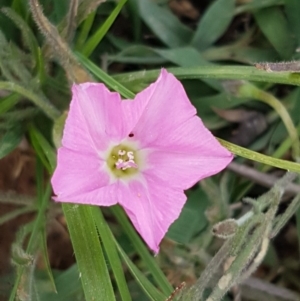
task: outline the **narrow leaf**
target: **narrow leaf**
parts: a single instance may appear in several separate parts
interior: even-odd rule
[[[21,126],[19,125],[17,125],[12,128],[8,130],[0,140],[0,159],[4,158],[7,155],[17,147],[21,140],[23,136],[23,130]]]
[[[114,292],[112,286],[112,285],[102,249],[94,221],[91,207],[83,205],[83,206],[67,204],[62,205],[70,234],[81,279],[86,301],[100,301],[107,300],[111,301],[115,300]]]
[[[113,11],[109,16],[108,18],[100,28],[89,38],[85,44],[85,45],[81,52],[84,55],[88,57],[94,51],[97,46],[101,41],[115,20],[119,14],[122,8],[127,1],[128,0],[121,0]]]
[[[219,39],[226,30],[232,20],[234,16],[235,0],[216,0],[207,10],[203,16],[200,20],[195,34],[192,41],[192,45],[196,47],[201,50],[205,49]]]
[[[299,46],[300,40],[300,29],[299,31],[300,25],[300,17],[299,19],[300,13],[300,1],[296,0],[285,0],[285,10],[287,17],[287,21],[290,29],[293,33],[295,36],[298,44]]]
[[[172,14],[169,10],[164,9],[158,6],[155,2],[148,0],[138,0],[139,8],[139,12],[141,17],[148,26],[163,43],[170,47],[178,47],[187,45],[190,41],[192,37],[192,30],[187,27],[180,22],[176,16]]]
[[[129,292],[121,262],[116,248],[113,235],[106,222],[100,209],[96,207],[92,207],[92,213],[102,242],[108,259],[111,267],[113,271],[117,285],[118,286],[121,298],[124,301],[130,301],[132,300]]]
[[[116,241],[116,245],[120,254],[130,270],[130,271],[144,291],[150,298],[150,300],[155,301],[164,301],[166,300],[166,296],[157,290],[149,280],[144,276],[142,272],[138,270],[138,269],[135,265],[126,254],[117,242]]]
[[[280,55],[282,59],[289,59],[293,53],[295,49],[295,41],[290,30],[288,26],[287,20],[280,8],[274,7],[263,9],[258,11],[254,14],[256,21],[261,30],[276,50]]]
[[[145,245],[142,241],[140,237],[132,226],[124,212],[121,208],[122,207],[114,206],[111,209],[125,233],[126,233],[138,253],[141,257],[151,273],[155,281],[160,287],[164,294],[169,295],[172,291],[172,287],[166,277],[158,266],[153,257],[149,252]]]

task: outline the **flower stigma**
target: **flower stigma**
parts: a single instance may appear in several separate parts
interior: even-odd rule
[[[127,177],[135,174],[138,172],[138,168],[137,159],[136,153],[132,148],[125,145],[120,144],[112,148],[112,149],[106,161],[109,168],[112,172],[115,177],[119,178],[123,177]]]

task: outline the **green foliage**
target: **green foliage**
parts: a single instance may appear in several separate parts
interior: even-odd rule
[[[160,254],[155,258],[148,250],[120,207],[113,207],[102,212],[96,207],[64,204],[62,208],[52,203],[49,180],[56,165],[56,150],[60,144],[70,96],[70,86],[73,82],[100,81],[126,98],[134,98],[135,94],[155,80],[161,67],[165,67],[182,81],[191,100],[206,126],[225,139],[219,141],[238,156],[239,165],[247,165],[246,158],[256,162],[251,168],[269,178],[268,170],[275,167],[300,172],[299,158],[300,110],[299,103],[300,69],[299,58],[300,28],[300,0],[237,1],[229,0],[199,1],[200,11],[192,7],[193,12],[200,12],[196,18],[179,9],[176,16],[166,1],[138,0],[105,1],[85,0],[56,1],[52,0],[2,0],[0,16],[0,159],[9,159],[22,140],[28,143],[36,155],[36,201],[30,201],[20,193],[12,196],[0,190],[0,203],[19,203],[18,207],[0,217],[0,226],[26,213],[35,213],[34,219],[19,230],[11,248],[11,260],[15,273],[11,291],[5,296],[10,300],[120,300],[125,301],[154,300],[159,301],[170,300],[221,300],[226,291],[251,274],[267,255],[265,262],[271,269],[283,266],[282,282],[293,288],[299,279],[289,262],[282,262],[275,243],[267,254],[268,241],[289,221],[296,211],[296,232],[300,242],[299,194],[296,186],[292,201],[285,205],[281,215],[276,214],[282,191],[288,182],[285,178],[261,197],[252,187],[261,179],[244,177],[229,171],[212,179],[205,179],[186,192],[188,199],[180,216],[170,228]],[[47,241],[48,225],[57,214],[64,213],[77,263],[68,269],[61,271],[54,271],[49,260]],[[254,111],[263,116],[268,127],[244,148],[228,142],[248,120],[231,118],[236,115]],[[257,202],[247,199],[254,207],[237,219],[239,212],[232,208],[249,193],[258,198]],[[224,286],[208,283],[213,275],[229,256],[233,260],[218,278]],[[228,238],[218,252],[211,230],[216,222],[219,236]],[[198,277],[201,269],[201,278],[190,288],[172,290],[181,281]],[[39,255],[43,264],[43,272],[37,264]],[[224,226],[236,231],[223,234]],[[222,300],[232,300],[230,295]],[[208,259],[216,253],[209,264]],[[174,280],[174,274],[178,274],[178,279]]]
[[[197,27],[195,34],[194,34],[192,43],[196,48],[201,50],[205,49],[210,46],[220,38],[225,31],[226,31],[234,16],[235,2],[234,0],[216,0],[206,12],[200,20]]]
[[[184,207],[180,216],[171,226],[167,234],[168,237],[180,243],[185,244],[191,242],[192,238],[201,232],[208,224],[205,214],[209,202],[205,193],[199,188],[193,191],[188,194],[188,198],[187,202]]]
[[[0,159],[4,158],[7,155],[17,147],[21,140],[24,132],[20,125],[16,124],[16,125],[8,130],[7,131],[3,136],[0,141]]]

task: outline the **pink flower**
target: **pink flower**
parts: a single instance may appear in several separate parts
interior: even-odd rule
[[[157,253],[159,249],[159,244],[170,226],[178,217],[186,200],[184,191],[202,179],[217,173],[226,167],[234,156],[219,143],[196,115],[196,110],[190,102],[181,83],[163,68],[157,81],[136,95],[135,100],[122,100],[118,93],[111,92],[101,83],[86,83],[72,86],[73,97],[63,133],[62,146],[58,150],[58,163],[52,179],[53,188],[56,195],[55,201],[106,206],[119,204],[123,207],[137,230],[152,250]]]

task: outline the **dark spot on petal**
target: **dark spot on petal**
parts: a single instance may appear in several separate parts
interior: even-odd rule
[[[127,136],[132,137],[134,137],[134,135],[135,134],[131,133]]]

